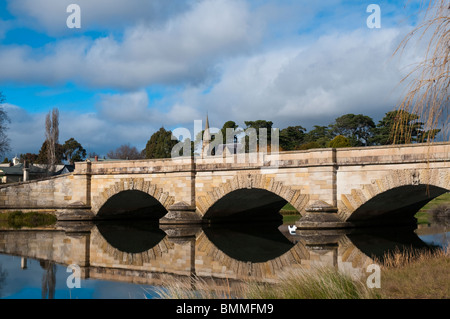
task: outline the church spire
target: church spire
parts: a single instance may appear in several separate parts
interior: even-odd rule
[[[208,114],[207,112],[206,118],[205,129],[203,134],[202,149],[202,153],[203,157],[209,156],[208,155],[210,146],[211,138],[209,123]]]
[[[211,139],[210,129],[209,124],[208,114],[207,112],[205,126],[204,137],[203,135],[204,140],[210,141]]]

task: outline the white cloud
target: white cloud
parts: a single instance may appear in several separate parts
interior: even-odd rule
[[[204,94],[201,88],[192,88],[183,97],[183,104],[192,106],[196,105],[203,110],[208,110],[210,117],[220,122],[214,125],[219,126],[229,119],[242,123],[246,120],[264,119],[273,121],[280,126],[297,124],[308,126],[315,124],[328,124],[338,116],[348,113],[361,113],[379,118],[394,107],[398,100],[400,92],[399,81],[405,71],[404,67],[417,56],[412,55],[401,63],[392,56],[404,30],[386,28],[378,32],[356,31],[344,34],[336,33],[321,37],[316,42],[306,46],[299,43],[288,48],[275,49],[246,58],[233,59],[222,65],[223,73],[221,79],[210,90],[208,94]]]
[[[158,28],[144,22],[125,29],[122,40],[118,40],[112,35],[95,39],[83,38],[62,40],[41,49],[34,49],[24,46],[7,46],[0,49],[0,80],[10,80],[27,83],[53,84],[69,81],[93,87],[112,87],[133,90],[157,83],[198,83],[205,80],[216,62],[230,55],[239,54],[258,41],[261,31],[258,24],[252,24],[252,19],[244,2],[237,0],[205,0],[195,4],[190,11],[177,15]]]
[[[121,0],[79,0],[75,1],[71,0],[8,0],[8,10],[17,17],[19,23],[47,33],[52,36],[67,35],[73,34],[76,30],[67,28],[66,21],[70,14],[66,10],[69,5],[75,3],[79,5],[81,10],[81,23],[82,31],[99,30],[119,30],[124,27],[133,24],[137,21],[144,20],[156,25],[163,22],[172,15],[178,13],[183,12],[189,9],[193,1],[163,0],[141,1],[143,0],[129,0],[125,1]]]

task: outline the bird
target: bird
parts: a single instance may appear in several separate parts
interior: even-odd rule
[[[296,233],[297,226],[293,225],[288,225],[289,232],[290,234],[295,235]]]

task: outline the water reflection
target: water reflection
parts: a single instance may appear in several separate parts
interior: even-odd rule
[[[203,228],[204,233],[213,244],[221,251],[230,257],[239,261],[256,263],[265,262],[277,258],[292,249],[295,244],[290,241],[278,228],[279,224],[271,224],[266,223],[254,225],[252,224],[219,226]]]
[[[100,222],[96,224],[97,229],[107,242],[112,246],[123,252],[132,253],[140,253],[148,250],[156,246],[159,242],[163,240],[166,235],[166,233],[160,229],[157,223],[147,222],[138,222],[140,223],[132,222],[114,222],[116,223],[108,222]]]
[[[37,297],[29,291],[39,291],[41,298],[101,298],[127,298],[131,296],[149,297],[140,287],[160,286],[175,280],[189,279],[193,276],[215,279],[227,279],[232,284],[256,280],[262,282],[276,282],[280,276],[297,269],[308,269],[316,265],[332,266],[356,275],[365,273],[366,267],[376,258],[381,258],[387,251],[399,248],[424,248],[433,246],[425,242],[411,228],[369,229],[329,231],[298,231],[294,234],[290,233],[287,225],[269,224],[226,225],[210,227],[170,226],[163,228],[143,222],[133,223],[115,222],[94,223],[71,222],[59,223],[53,229],[17,230],[1,230],[0,235],[0,293],[0,297],[19,298]],[[67,274],[66,267],[71,264],[80,265],[82,272],[82,289],[69,289],[66,285]],[[440,245],[448,244],[448,236],[444,240]]]

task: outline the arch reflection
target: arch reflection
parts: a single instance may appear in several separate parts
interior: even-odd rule
[[[280,232],[279,227],[280,223],[257,223],[255,224],[231,224],[216,226],[203,227],[203,231],[207,237],[217,248],[230,257],[239,261],[256,263],[269,261],[277,258],[289,251],[296,245]]]
[[[96,225],[98,230],[108,244],[122,252],[134,254],[148,251],[157,245],[166,237],[166,233],[160,229],[157,223],[144,221],[136,222],[114,221],[97,222]]]

